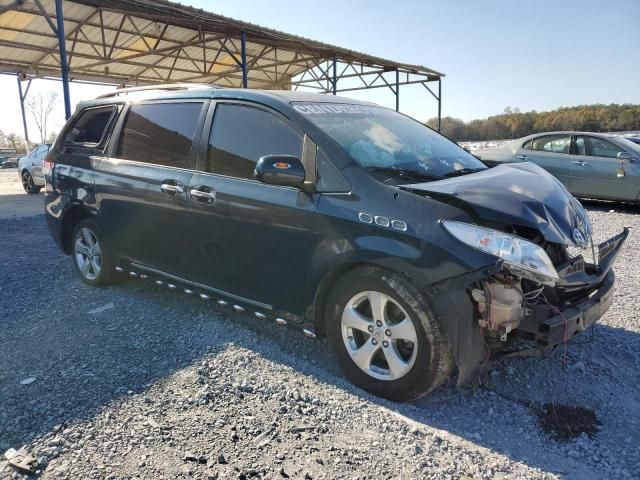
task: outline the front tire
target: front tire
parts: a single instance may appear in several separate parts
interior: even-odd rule
[[[33,177],[28,170],[22,171],[21,179],[23,188],[27,194],[36,194],[40,192],[41,188],[35,184]]]
[[[114,260],[110,252],[103,242],[101,233],[96,223],[93,219],[86,219],[79,222],[74,229],[72,239],[72,250],[71,255],[74,267],[83,282],[92,286],[104,286],[116,283],[119,279],[114,268]]]
[[[376,395],[397,401],[408,401],[416,399],[432,391],[447,379],[454,367],[454,363],[450,350],[439,323],[419,291],[400,275],[374,266],[365,266],[352,270],[338,280],[328,298],[326,312],[328,341],[345,376],[356,385]]]

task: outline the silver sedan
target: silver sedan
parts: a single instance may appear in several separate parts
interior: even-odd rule
[[[551,132],[536,134],[510,141],[500,147],[474,151],[489,167],[503,163],[524,162],[535,163],[548,171],[558,178],[572,194],[578,197],[634,202],[640,201],[640,146],[624,138],[605,134],[585,132]]]
[[[29,194],[37,194],[44,185],[45,181],[42,169],[42,163],[52,144],[41,144],[26,155],[20,158],[18,162],[18,173],[25,192]]]

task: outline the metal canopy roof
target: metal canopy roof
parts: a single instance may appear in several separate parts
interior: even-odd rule
[[[243,87],[243,58],[248,88],[283,89],[303,87],[328,92],[336,92],[389,86],[394,92],[401,85],[440,81],[443,74],[423,66],[395,62],[273,30],[164,0],[76,0],[63,2],[64,32],[70,79],[135,85],[174,82],[194,82],[215,84],[224,87]],[[61,74],[60,50],[55,30],[56,0],[0,0],[0,73],[24,73],[30,76],[59,78]]]

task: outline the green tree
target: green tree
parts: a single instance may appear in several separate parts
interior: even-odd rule
[[[442,130],[444,134],[456,141],[479,141],[517,138],[531,134],[548,131],[569,130],[603,132],[640,130],[640,105],[626,104],[613,104],[607,105],[595,104],[572,107],[564,107],[548,112],[540,112],[534,111],[522,113],[517,107],[506,107],[503,113],[483,119],[473,120],[467,123],[451,117],[443,117],[442,122]],[[437,128],[437,118],[431,118],[425,123],[432,128]]]

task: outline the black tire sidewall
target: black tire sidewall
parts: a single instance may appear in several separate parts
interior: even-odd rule
[[[399,275],[377,267],[359,267],[338,280],[329,296],[325,311],[327,339],[343,372],[354,384],[376,395],[398,401],[406,401],[416,399],[433,390],[447,378],[452,369],[452,364],[449,347],[442,334],[434,314],[417,290]],[[379,291],[391,297],[405,309],[414,325],[418,339],[418,350],[413,367],[405,376],[396,380],[380,380],[370,376],[363,371],[353,362],[343,342],[341,327],[341,318],[345,305],[354,295],[367,290]]]
[[[74,267],[77,273],[83,282],[92,286],[103,286],[113,283],[114,275],[114,267],[113,260],[103,240],[103,236],[96,222],[92,219],[86,219],[79,222],[74,228],[72,237],[71,252],[71,256]],[[94,280],[87,279],[80,270],[75,257],[75,245],[78,232],[83,228],[87,228],[91,230],[96,237],[100,246],[101,256],[101,265],[100,272]]]
[[[40,192],[40,187],[37,186],[33,177],[29,171],[25,170],[22,174],[22,179],[26,174],[31,180],[31,186],[28,190],[23,183],[23,188],[27,194],[36,194]]]

